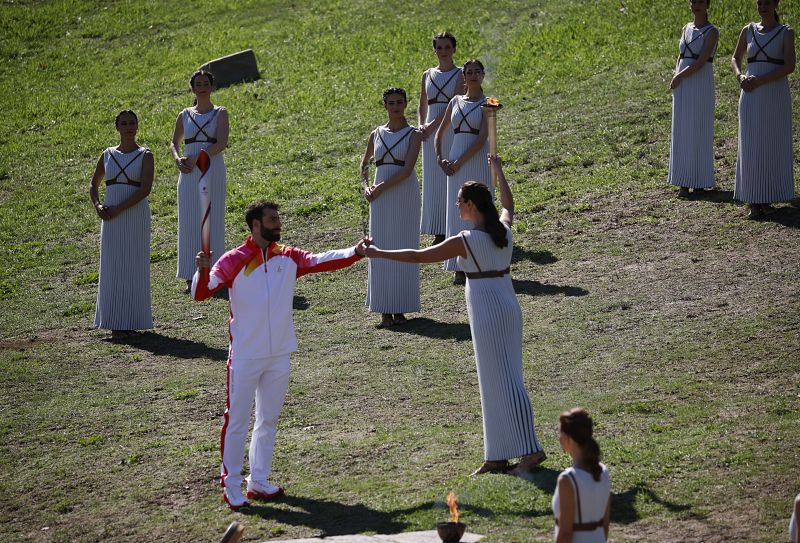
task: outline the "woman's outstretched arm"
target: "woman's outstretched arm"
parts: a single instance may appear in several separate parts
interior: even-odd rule
[[[383,250],[371,244],[371,240],[368,240],[368,244],[364,252],[368,258],[383,258],[402,262],[415,263],[432,263],[439,262],[460,256],[466,258],[466,250],[461,236],[457,235],[449,238],[443,242],[425,249],[415,250],[411,249],[393,250]]]

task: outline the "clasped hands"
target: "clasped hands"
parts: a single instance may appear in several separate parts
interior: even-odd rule
[[[176,165],[180,172],[186,174],[190,173],[196,164],[197,156],[183,156],[175,159]]]
[[[114,219],[119,213],[116,208],[116,206],[106,206],[99,204],[95,206],[95,208],[97,214],[102,220],[106,221]]]
[[[744,77],[740,77],[739,80],[740,88],[746,92],[750,92],[756,89],[760,84],[759,78],[754,75],[748,75],[740,74]]]
[[[358,243],[355,249],[356,254],[363,257],[371,257],[375,256],[375,249],[373,239],[369,237],[365,236]]]
[[[446,175],[451,176],[455,174],[460,168],[462,164],[459,159],[452,161],[447,160],[439,158],[437,161],[440,168],[444,171]]]

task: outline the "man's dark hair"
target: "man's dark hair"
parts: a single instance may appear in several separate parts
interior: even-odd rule
[[[279,205],[271,201],[265,200],[259,200],[248,205],[245,211],[245,219],[249,229],[252,229],[253,220],[261,220],[263,216],[263,211],[266,209],[273,209],[277,211],[279,210]]]

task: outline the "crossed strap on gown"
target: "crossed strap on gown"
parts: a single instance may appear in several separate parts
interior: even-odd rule
[[[108,186],[116,184],[126,184],[137,187],[141,187],[141,182],[137,180],[133,180],[126,174],[126,169],[141,156],[143,155],[144,151],[140,148],[135,156],[123,167],[114,155],[113,151],[109,151],[109,156],[116,164],[120,171],[114,178],[107,179],[104,185]],[[121,175],[125,176],[126,181],[118,180]]]
[[[202,125],[198,124],[197,122],[187,109],[187,116],[198,129],[198,131],[192,137],[184,139],[184,144],[189,144],[197,142],[203,143],[206,142],[214,144],[217,142],[217,139],[208,135],[205,131],[205,127],[209,125],[215,118],[219,110],[218,108],[214,108],[212,116]],[[205,136],[206,140],[198,140],[197,138],[201,133]]]
[[[382,137],[379,130],[377,133],[378,138],[387,150],[375,163],[377,167],[387,164],[392,165],[405,166],[405,160],[398,160],[391,151],[415,130],[412,126],[408,126],[406,131],[393,145],[389,146]],[[391,158],[391,162],[387,162],[386,159],[387,155]]]
[[[467,117],[474,111],[485,104],[486,98],[483,98],[465,113],[461,105],[460,100],[456,102],[457,107],[461,116],[461,120],[459,121],[458,125],[453,127],[454,133],[469,133],[475,135],[480,134],[480,127],[476,128],[471,125],[468,120]],[[468,125],[466,129],[462,128],[464,124]]]
[[[773,58],[766,53],[765,49],[777,36],[781,35],[786,28],[786,25],[781,25],[780,29],[765,43],[762,46],[758,41],[755,31],[754,24],[750,23],[750,28],[753,41],[758,50],[752,57],[748,57],[747,60],[748,64],[750,63],[765,62],[778,65],[784,65],[784,59]],[[762,59],[757,58],[760,53],[766,58]]]
[[[691,44],[693,43],[702,36],[703,37],[714,27],[709,23],[701,30],[699,34],[689,41],[686,41],[685,29],[682,36],[682,42],[685,47],[683,51],[681,51],[679,58],[682,59],[699,59],[700,53],[695,51],[691,48]],[[713,63],[714,58],[712,53],[708,60],[709,63]]]
[[[428,74],[427,76],[432,85],[437,89],[436,95],[432,98],[428,98],[428,105],[437,104],[441,103],[445,104],[449,103],[450,99],[451,99],[444,90],[458,73],[460,70],[454,68],[454,72],[441,87],[437,84],[433,77]],[[445,98],[442,100],[438,100],[442,96]]]

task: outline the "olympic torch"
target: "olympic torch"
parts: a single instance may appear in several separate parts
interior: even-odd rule
[[[497,130],[496,117],[497,111],[503,107],[495,97],[489,97],[483,107],[484,114],[486,115],[488,132],[489,153],[492,155],[497,155]],[[497,182],[497,175],[492,171],[492,186],[496,188]]]
[[[201,243],[201,251],[210,255],[211,251],[210,240],[211,189],[207,173],[210,167],[210,158],[205,150],[201,150],[197,158],[196,164],[201,173],[198,183],[201,219],[200,227]]]

